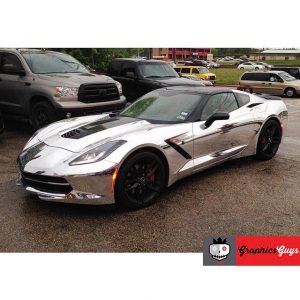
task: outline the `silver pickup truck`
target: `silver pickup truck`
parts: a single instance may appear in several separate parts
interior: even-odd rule
[[[93,74],[84,66],[71,56],[63,53],[31,49],[0,49],[0,109],[4,115],[9,114],[16,115],[20,115],[30,120],[32,126],[36,129],[43,127],[57,120],[81,115],[98,113],[119,110],[126,106],[126,98],[123,96],[121,84],[108,76]]]

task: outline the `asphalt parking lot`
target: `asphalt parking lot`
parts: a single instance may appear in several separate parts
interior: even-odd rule
[[[164,192],[163,196],[153,206],[137,211],[127,211],[117,210],[112,207],[96,207],[44,202],[26,192],[15,184],[18,173],[16,159],[18,154],[32,133],[28,125],[12,121],[6,122],[6,130],[0,139],[0,252],[198,252],[202,250],[203,236],[211,235],[300,235],[300,120],[300,98],[297,99],[284,99],[289,111],[289,118],[286,136],[276,157],[272,161],[261,162],[251,158],[235,160],[185,179],[179,182]]]

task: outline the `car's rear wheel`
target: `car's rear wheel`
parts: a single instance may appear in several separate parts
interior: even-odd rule
[[[255,67],[256,72],[258,70],[260,69],[257,67]]]
[[[296,94],[295,90],[292,88],[287,88],[285,91],[286,96],[290,98],[294,97]]]
[[[278,150],[280,142],[281,142],[282,132],[280,125],[277,121],[273,120],[268,120],[265,124],[262,129],[259,136],[257,146],[257,151],[256,155],[258,159],[263,160],[268,160],[273,158],[276,154]]]
[[[116,180],[115,191],[116,199],[117,203],[130,209],[136,209],[145,207],[153,203],[158,198],[165,186],[167,174],[163,163],[159,156],[152,152],[144,151],[135,154],[128,158],[121,167]]]
[[[35,130],[44,127],[48,125],[56,120],[54,110],[50,103],[49,103],[45,101],[41,101],[33,105],[31,112],[31,118],[32,124]]]

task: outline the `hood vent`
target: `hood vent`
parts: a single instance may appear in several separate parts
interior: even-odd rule
[[[66,138],[76,138],[76,135],[78,135],[82,132],[78,129],[74,129],[72,130],[67,132],[61,135],[61,137]]]

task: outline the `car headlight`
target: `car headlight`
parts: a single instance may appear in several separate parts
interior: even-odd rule
[[[78,92],[79,88],[77,87],[69,87],[61,86],[57,86],[56,88],[55,86],[56,93],[57,91],[57,96],[61,97],[68,96],[72,96],[76,97],[78,94]]]
[[[122,86],[120,82],[116,81],[116,84],[118,89],[119,95],[123,95]]]
[[[111,141],[100,145],[82,154],[70,162],[69,165],[79,165],[93,163],[97,162],[101,160],[102,160],[108,156],[114,151],[126,142],[127,141],[121,140],[114,140],[116,141]]]

